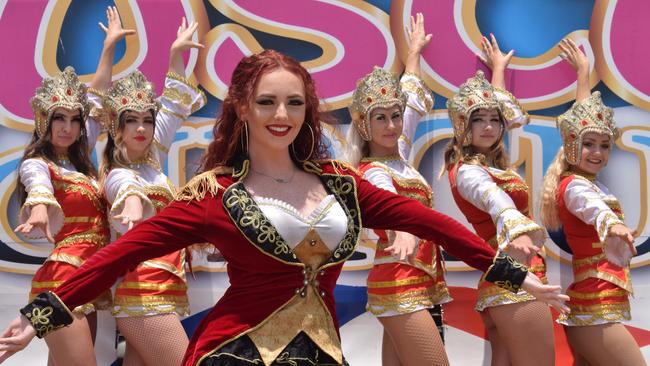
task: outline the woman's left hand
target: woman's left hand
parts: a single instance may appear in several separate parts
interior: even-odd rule
[[[180,25],[177,31],[177,38],[172,44],[170,48],[170,53],[180,53],[188,50],[191,48],[204,48],[204,45],[193,41],[192,37],[198,28],[198,22],[193,22],[189,24],[184,16]]]
[[[569,300],[569,296],[561,293],[561,287],[559,286],[547,285],[543,284],[539,278],[533,274],[529,272],[526,277],[526,278],[522,284],[522,289],[534,296],[540,301],[546,303],[560,312],[567,315],[570,311],[569,307],[564,302]]]
[[[106,26],[100,22],[99,25],[102,30],[106,33],[105,42],[111,44],[115,44],[122,39],[128,35],[136,34],[136,31],[131,29],[123,29],[119,14],[115,6],[111,7],[109,6],[106,11],[107,21],[108,26]]]
[[[510,50],[507,54],[503,54],[500,49],[496,39],[493,34],[490,34],[490,40],[483,35],[482,40],[483,55],[478,54],[476,55],[486,66],[492,70],[505,70],[514,54],[514,50]]]
[[[424,27],[424,18],[422,13],[417,13],[415,19],[412,15],[410,18],[411,27],[406,29],[409,41],[409,51],[415,53],[420,54],[423,48],[428,45],[432,38],[432,34],[426,34]]]

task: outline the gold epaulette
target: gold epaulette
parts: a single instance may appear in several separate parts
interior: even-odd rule
[[[363,176],[363,173],[362,173],[356,168],[346,162],[339,160],[333,160],[325,159],[327,160],[322,160],[317,163],[322,164],[331,164],[334,169],[335,173],[339,175],[344,175],[344,173],[340,170],[346,170],[351,172],[358,176]]]
[[[205,198],[206,194],[211,194],[215,197],[218,193],[219,189],[223,189],[224,187],[220,185],[217,179],[220,176],[227,174],[232,174],[232,167],[218,167],[214,169],[200,174],[192,178],[185,186],[180,189],[175,198],[175,200],[180,201],[201,200]]]

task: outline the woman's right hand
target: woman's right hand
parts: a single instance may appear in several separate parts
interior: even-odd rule
[[[134,225],[137,224],[143,220],[143,207],[141,198],[135,195],[131,195],[126,198],[123,209],[120,214],[114,216],[114,219],[120,220],[123,225],[127,226],[128,230],[132,229]]]
[[[540,250],[533,242],[532,238],[527,234],[522,234],[513,240],[509,243],[506,249],[506,253],[518,262],[523,264],[528,267],[533,259]]]
[[[46,237],[49,242],[54,243],[55,241],[50,231],[48,213],[47,209],[47,205],[43,204],[39,204],[32,207],[30,215],[26,222],[16,227],[14,231],[21,234],[26,235],[30,234],[34,228],[39,228],[45,233]]]
[[[543,284],[539,278],[533,274],[529,272],[522,284],[521,288],[530,294],[534,296],[537,300],[545,303],[559,311],[559,312],[567,315],[570,311],[569,307],[564,302],[569,300],[569,296],[561,293],[561,286],[547,285]]]
[[[507,54],[503,54],[500,49],[497,41],[494,35],[490,33],[490,39],[484,36],[482,37],[482,41],[483,55],[477,54],[477,57],[489,68],[494,71],[496,70],[500,71],[506,69],[514,54],[514,50],[510,50]]]
[[[575,42],[572,39],[566,38],[560,42],[558,46],[562,52],[560,56],[566,61],[575,69],[577,73],[589,73],[589,60],[582,50],[579,49]]]
[[[29,344],[36,334],[35,330],[28,319],[21,315],[12,321],[8,327],[4,331],[0,339],[0,364],[17,352],[22,350]]]

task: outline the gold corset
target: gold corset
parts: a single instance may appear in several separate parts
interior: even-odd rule
[[[318,277],[324,273],[319,271],[318,267],[330,257],[331,252],[312,228],[302,241],[294,248],[293,252],[300,261],[305,264],[303,288],[296,289],[294,297],[282,307],[264,321],[260,327],[247,334],[254,343],[260,354],[265,365],[270,365],[280,354],[283,349],[302,331],[319,347],[338,362],[342,364],[342,354],[340,342],[333,320],[322,298],[325,294],[318,289]]]

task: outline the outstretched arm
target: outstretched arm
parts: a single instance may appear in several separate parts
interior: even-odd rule
[[[565,38],[560,42],[559,47],[562,51],[561,57],[571,65],[576,71],[577,81],[576,98],[576,102],[582,101],[590,96],[589,75],[589,60],[582,50],[580,50],[573,40],[568,38]]]
[[[495,88],[506,89],[505,80],[505,71],[511,59],[514,54],[514,50],[510,50],[507,54],[503,54],[500,49],[494,34],[490,34],[490,40],[486,37],[482,38],[483,55],[476,54],[478,58],[492,70],[492,76],[491,83]]]
[[[424,48],[428,45],[432,38],[432,34],[426,34],[424,27],[424,18],[422,13],[417,13],[415,19],[412,15],[410,18],[411,27],[407,29],[407,33],[409,41],[409,49],[405,65],[405,72],[413,74],[419,77],[421,68],[420,63],[421,53]]]

